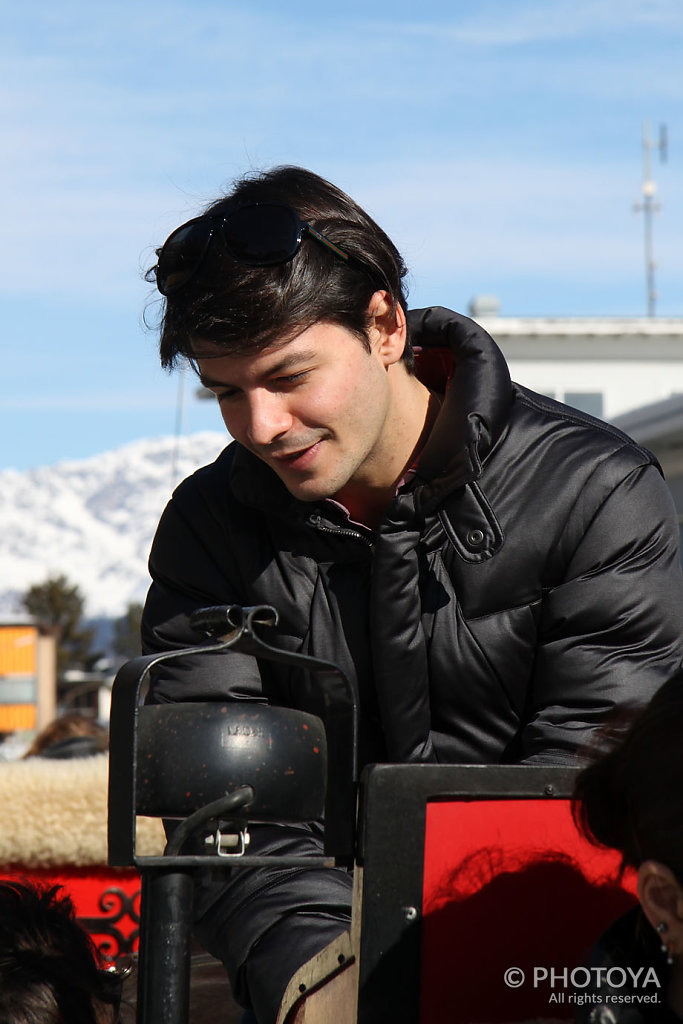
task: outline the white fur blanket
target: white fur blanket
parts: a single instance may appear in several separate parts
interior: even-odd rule
[[[22,761],[0,763],[0,866],[27,868],[70,866],[78,867],[107,864],[107,798],[108,756],[104,754],[93,757],[67,760],[32,758]],[[137,830],[136,852],[141,855],[155,855],[163,852],[165,839],[161,822],[155,819],[139,818]]]

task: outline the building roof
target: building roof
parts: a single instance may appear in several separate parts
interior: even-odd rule
[[[650,445],[655,443],[662,445],[680,446],[683,441],[683,394],[675,394],[669,398],[640,407],[616,417],[613,421],[614,425],[633,437],[639,444]]]
[[[495,336],[536,336],[540,337],[555,336],[579,337],[592,336],[608,337],[637,336],[650,337],[673,336],[679,338],[683,336],[683,317],[509,317],[503,316],[487,317],[483,316],[475,318],[482,327]]]
[[[509,358],[539,361],[568,360],[594,361],[598,360],[651,361],[683,362],[683,318],[571,317],[522,317],[480,316],[476,320],[498,343]]]

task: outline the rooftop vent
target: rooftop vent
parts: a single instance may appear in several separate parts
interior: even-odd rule
[[[487,318],[491,318],[499,316],[500,310],[500,301],[496,296],[490,295],[477,295],[471,301],[469,305],[469,315],[475,320]]]

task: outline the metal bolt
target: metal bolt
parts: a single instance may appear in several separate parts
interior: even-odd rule
[[[411,922],[417,919],[418,915],[417,909],[413,906],[408,906],[403,908],[404,917],[407,922]]]

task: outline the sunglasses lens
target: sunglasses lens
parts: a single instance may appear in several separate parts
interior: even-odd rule
[[[184,224],[171,234],[165,243],[159,256],[156,273],[158,290],[164,295],[183,285],[192,278],[204,258],[212,229],[212,222],[201,218]]]
[[[298,216],[290,207],[273,204],[263,204],[244,207],[227,216],[222,227],[224,244],[230,253],[239,261],[249,265],[263,266],[283,263],[292,258],[298,250],[302,228]]]

